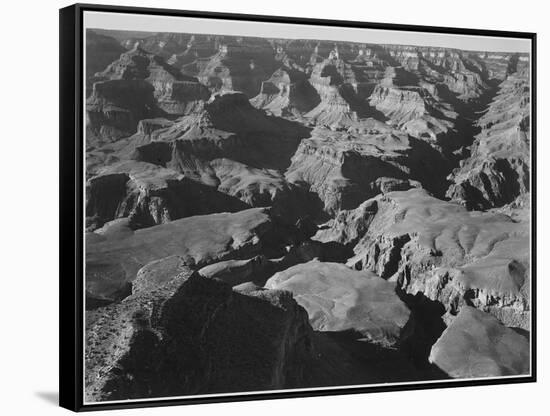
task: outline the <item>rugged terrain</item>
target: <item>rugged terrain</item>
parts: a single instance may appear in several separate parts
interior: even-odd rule
[[[291,388],[524,375],[530,372],[531,289],[530,146],[530,102],[529,55],[517,53],[478,52],[428,47],[165,33],[137,33],[96,29],[86,32],[86,401],[97,401]]]

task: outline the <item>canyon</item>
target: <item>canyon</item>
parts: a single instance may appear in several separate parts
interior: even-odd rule
[[[478,52],[438,47],[176,33],[146,33],[91,29],[86,31],[85,252],[85,400],[98,401],[319,387],[528,375],[531,370],[532,275],[530,59],[527,53]]]

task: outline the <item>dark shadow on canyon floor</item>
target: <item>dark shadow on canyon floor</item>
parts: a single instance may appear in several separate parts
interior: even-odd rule
[[[399,349],[387,348],[365,341],[359,340],[356,333],[346,331],[342,332],[314,332],[314,344],[316,348],[316,356],[310,373],[306,375],[307,384],[312,387],[353,385],[435,380],[449,378],[446,374],[427,362],[421,366],[416,365],[408,354]]]

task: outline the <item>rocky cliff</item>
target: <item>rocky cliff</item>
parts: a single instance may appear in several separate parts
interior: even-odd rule
[[[499,92],[477,123],[481,129],[481,133],[477,135],[470,151],[470,157],[462,161],[459,167],[451,175],[452,184],[447,191],[447,196],[471,209],[484,209],[503,206],[528,193],[530,188],[530,102],[529,81],[527,71],[511,74],[500,84]]]
[[[88,33],[86,156],[86,398],[96,401],[183,395],[518,375],[530,373],[531,289],[531,97],[528,54],[467,51],[440,47],[371,44],[308,39],[271,39],[201,34],[98,31]]]
[[[232,391],[271,390],[299,386],[303,382],[306,365],[313,355],[312,346],[312,333],[305,310],[296,303],[288,292],[276,291],[256,291],[243,294],[232,291],[230,287],[220,282],[193,274],[180,273],[165,285],[154,291],[138,292],[118,304],[90,313],[87,323],[86,340],[86,399],[90,401],[117,400],[188,395]]]
[[[211,94],[206,87],[198,82],[195,78],[184,75],[177,68],[167,63],[162,57],[146,52],[137,44],[133,49],[122,54],[119,59],[113,62],[102,71],[96,74],[97,79],[110,79],[143,80],[154,86],[154,94],[159,108],[170,115],[180,115],[192,113],[203,101],[207,101]]]

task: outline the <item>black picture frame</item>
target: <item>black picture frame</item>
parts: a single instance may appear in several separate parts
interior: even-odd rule
[[[60,38],[60,146],[59,150],[60,160],[60,236],[59,317],[60,333],[59,402],[62,407],[75,411],[83,411],[207,403],[366,393],[517,383],[529,383],[537,381],[536,326],[537,310],[536,297],[536,129],[536,33],[425,26],[349,21],[222,13],[84,4],[76,4],[59,10]],[[532,227],[531,232],[532,262],[531,266],[532,286],[532,333],[531,354],[532,360],[531,375],[514,378],[462,381],[447,381],[434,384],[426,382],[393,386],[380,385],[354,388],[333,388],[321,390],[223,395],[198,398],[158,399],[140,402],[84,404],[82,384],[83,374],[83,305],[82,298],[84,279],[82,271],[84,258],[82,253],[83,235],[82,219],[84,214],[82,181],[84,136],[82,132],[84,79],[83,74],[83,15],[85,11],[163,16],[190,17],[272,23],[284,23],[338,27],[395,30],[401,31],[527,39],[531,41],[531,70],[532,88],[531,92],[532,142]]]

